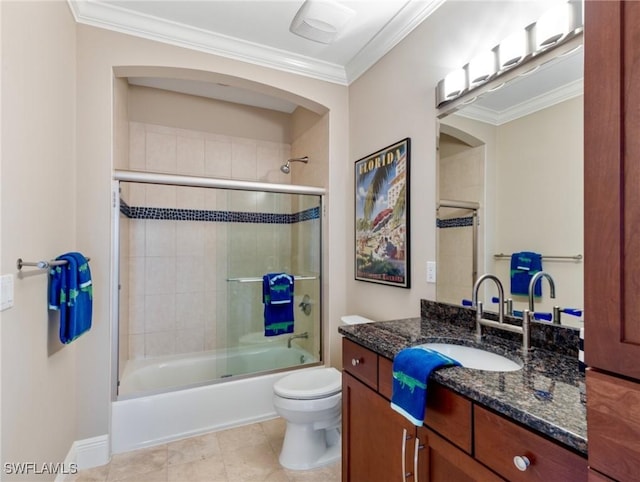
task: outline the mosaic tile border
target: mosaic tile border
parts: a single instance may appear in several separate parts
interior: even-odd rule
[[[320,218],[320,207],[311,208],[297,213],[289,214],[284,214],[249,212],[222,211],[168,208],[159,208],[130,206],[121,199],[120,204],[120,212],[129,219],[148,219],[182,221],[225,222],[266,224],[293,224],[301,222]]]
[[[464,217],[445,219],[437,219],[436,224],[437,228],[445,228],[464,227],[473,226],[473,216],[468,217]]]

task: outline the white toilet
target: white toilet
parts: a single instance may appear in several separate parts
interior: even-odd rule
[[[283,467],[294,470],[306,470],[330,464],[339,460],[341,456],[341,393],[342,383],[341,372],[334,368],[318,368],[298,372],[284,377],[274,384],[274,404],[276,412],[285,419],[287,423],[284,441],[279,460]]]

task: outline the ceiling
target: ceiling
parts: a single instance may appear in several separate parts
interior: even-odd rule
[[[78,22],[249,62],[340,84],[347,85],[360,76],[442,4],[445,0],[341,0],[340,3],[356,12],[333,43],[327,45],[306,39],[290,32],[290,24],[304,1],[296,0],[68,0],[75,17]]]
[[[360,76],[445,2],[445,0],[336,0],[356,12],[332,44],[321,44],[291,33],[288,27],[305,0],[67,0],[77,22],[272,68],[347,86]],[[183,80],[138,77],[129,79],[130,83],[291,113],[298,105],[282,99],[227,85]],[[477,107],[485,110],[481,115],[502,116],[501,102],[511,106],[518,102],[513,99],[502,100],[508,89],[501,89],[494,97],[484,99]],[[531,12],[545,11],[555,0],[509,0],[517,5],[517,13],[527,16]],[[522,83],[518,92],[525,98],[542,95],[542,82],[536,77]],[[489,2],[483,6],[482,18],[493,18],[506,4],[499,1]],[[571,81],[582,76],[581,58],[572,63]],[[472,29],[458,40],[464,44],[476,43]],[[486,23],[479,20],[474,29],[486,33]]]

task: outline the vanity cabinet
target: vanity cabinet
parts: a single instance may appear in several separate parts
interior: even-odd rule
[[[640,1],[585,1],[585,64],[584,97],[585,144],[584,155],[585,221],[585,360],[589,368],[586,373],[590,480],[607,480],[601,474],[619,481],[637,480],[640,463],[640,421],[637,416],[640,393],[640,314],[637,301],[640,297],[640,182],[640,66]]]
[[[567,482],[587,480],[587,465],[585,459],[478,405],[447,388],[433,382],[429,384],[426,414],[423,427],[416,427],[405,418],[390,408],[392,380],[392,361],[377,354],[345,338],[343,346],[342,478],[343,482],[425,481],[429,482],[516,481],[541,481],[560,480]],[[527,456],[532,465],[522,473],[514,467],[512,458],[517,455]]]

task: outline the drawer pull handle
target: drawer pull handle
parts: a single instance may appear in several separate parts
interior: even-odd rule
[[[402,482],[406,482],[408,474],[406,471],[406,442],[410,437],[407,432],[407,429],[403,429],[402,446],[401,454],[402,458]]]
[[[419,468],[419,450],[425,447],[422,444],[421,446],[419,438],[416,437],[416,439],[414,447],[414,482],[418,482]]]
[[[515,456],[513,459],[514,464],[518,470],[522,471],[526,471],[530,464],[530,461],[528,457],[524,456]]]
[[[359,358],[353,358],[351,362],[353,366],[358,366],[363,360]]]

